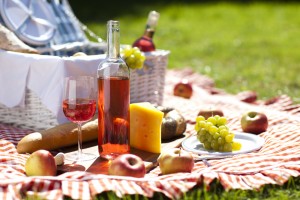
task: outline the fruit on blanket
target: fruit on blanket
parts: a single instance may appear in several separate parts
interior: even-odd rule
[[[181,136],[185,131],[187,126],[186,121],[182,114],[177,110],[171,107],[169,107],[157,106],[156,108],[164,113],[164,116],[162,121],[161,130],[161,138],[162,140],[166,139],[170,139]]]
[[[252,103],[256,101],[257,99],[257,93],[254,91],[244,91],[242,92],[241,92],[237,94],[237,98],[241,101],[248,103]]]
[[[53,156],[49,151],[45,150],[37,150],[30,155],[26,161],[25,166],[25,171],[27,176],[55,176],[57,171],[57,168],[54,157]]]
[[[207,118],[206,120],[203,116],[198,116],[196,119],[195,129],[197,133],[197,138],[206,150],[211,150],[223,152],[229,152],[233,151],[240,150],[242,146],[241,143],[234,141],[235,136],[233,132],[231,132],[227,126],[227,119],[218,115],[217,115]]]
[[[255,111],[251,111],[244,114],[243,115],[241,119],[241,122],[242,130],[245,132],[256,134],[259,134],[266,131],[268,127],[268,119],[266,115],[264,113]]]
[[[193,94],[193,90],[192,85],[187,79],[182,79],[181,81],[174,86],[173,94],[176,96],[178,96],[183,97],[188,99],[191,98],[192,94]]]
[[[224,116],[223,111],[221,109],[215,108],[208,108],[206,109],[202,109],[198,112],[198,116],[202,116],[206,119],[212,116],[218,115],[220,116]]]
[[[143,160],[139,157],[133,154],[123,154],[112,160],[108,171],[109,175],[128,176],[140,178],[140,177],[144,177],[144,176],[146,172],[145,166]]]
[[[179,148],[171,148],[161,153],[158,159],[159,166],[162,173],[163,174],[168,174],[182,172],[191,172],[194,166],[194,160],[191,154],[188,152]]]

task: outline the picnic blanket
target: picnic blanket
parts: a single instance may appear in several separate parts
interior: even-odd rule
[[[182,70],[167,70],[164,100],[164,105],[176,108],[184,115],[188,123],[186,134],[195,134],[194,127],[196,117],[200,109],[212,106],[221,108],[229,122],[228,126],[233,130],[241,131],[240,119],[242,114],[250,110],[256,110],[264,112],[269,120],[268,131],[259,135],[265,139],[265,143],[261,149],[255,152],[237,155],[219,160],[209,160],[209,165],[203,161],[196,162],[192,173],[180,173],[161,176],[159,166],[152,170],[143,178],[120,177],[84,172],[69,172],[53,177],[25,177],[24,165],[28,155],[17,153],[15,146],[20,139],[31,131],[0,124],[0,199],[19,199],[32,195],[44,199],[63,199],[64,195],[76,199],[89,199],[105,191],[113,191],[120,197],[126,194],[139,194],[151,198],[155,192],[160,192],[171,198],[179,198],[185,192],[198,185],[205,184],[209,185],[217,178],[226,190],[235,189],[256,189],[266,184],[275,184],[282,185],[291,177],[298,177],[300,173],[300,105],[293,104],[291,98],[285,95],[279,96],[266,101],[256,100],[251,93],[228,94],[222,90],[215,88],[213,81],[209,78],[196,73],[188,69]],[[182,78],[188,79],[193,85],[193,95],[190,100],[173,96],[173,87]]]

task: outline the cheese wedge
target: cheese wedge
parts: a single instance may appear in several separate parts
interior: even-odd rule
[[[147,102],[143,102],[141,103],[134,103],[130,105],[130,146],[134,147],[134,148],[154,153],[161,153],[161,126],[164,113],[155,108],[153,105]]]

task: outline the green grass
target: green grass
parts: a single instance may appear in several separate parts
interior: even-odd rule
[[[230,93],[235,93],[245,90],[253,90],[257,92],[260,99],[267,99],[282,94],[286,94],[292,97],[296,103],[300,103],[300,77],[297,73],[300,69],[300,58],[299,54],[300,40],[300,3],[271,3],[265,2],[245,3],[207,2],[197,3],[197,1],[162,1],[154,0],[149,3],[133,0],[118,2],[113,0],[108,2],[87,0],[84,5],[80,0],[72,0],[70,2],[78,18],[86,24],[98,35],[104,39],[106,38],[106,21],[110,19],[119,20],[121,25],[121,44],[130,44],[143,33],[144,26],[147,14],[150,10],[154,9],[160,12],[161,16],[154,39],[157,47],[171,51],[168,68],[180,68],[189,67],[200,73],[205,74],[215,80],[216,87],[221,88]],[[211,191],[206,191],[201,188],[196,188],[184,195],[184,199],[195,199],[199,197],[206,199],[266,199],[270,200],[281,199],[300,199],[299,178],[283,186],[267,186],[259,191],[233,191],[225,192],[219,184]],[[104,198],[108,195],[115,197],[113,193],[107,193],[98,198]],[[162,195],[157,194],[156,199],[162,199]],[[135,196],[128,199],[144,199]]]
[[[198,186],[194,188],[190,191],[184,194],[180,199],[185,200],[196,200],[194,199],[212,200],[259,200],[263,199],[268,200],[298,200],[300,197],[300,178],[290,179],[287,183],[282,186],[274,185],[267,185],[263,187],[256,191],[252,190],[236,190],[224,191],[221,186],[219,182],[215,181],[210,185],[210,189],[209,191],[204,188],[204,186]],[[135,199],[144,200],[153,200],[166,199],[165,195],[156,192],[152,198],[148,198],[138,195],[127,195],[120,199],[129,200],[137,200]],[[106,192],[95,197],[100,200],[113,199],[119,199],[114,192]]]
[[[137,3],[127,6],[128,10],[123,7],[122,12],[111,13],[108,6],[103,6],[104,13],[100,12],[102,6],[97,7],[99,11],[97,15],[92,15],[92,10],[87,14],[82,7],[77,12],[76,1],[74,9],[78,17],[102,38],[106,39],[106,21],[110,19],[118,19],[121,24],[121,43],[130,44],[143,33],[144,26],[147,14],[150,10],[154,9],[160,12],[161,16],[154,39],[157,47],[161,49],[166,49],[171,51],[168,68],[179,68],[190,67],[200,73],[205,74],[214,79],[216,83],[216,87],[221,88],[231,93],[235,93],[245,90],[253,90],[257,92],[261,100],[283,94],[290,95],[298,104],[300,100],[300,77],[298,73],[300,62],[299,50],[300,42],[300,4],[296,3],[223,3],[178,3],[155,3],[151,6]],[[86,15],[80,15],[81,11]]]

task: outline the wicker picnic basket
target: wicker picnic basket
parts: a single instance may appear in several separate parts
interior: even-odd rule
[[[164,89],[165,74],[168,61],[168,51],[163,51],[161,50],[146,54],[146,61],[144,67],[139,70],[135,70],[131,71],[130,76],[130,88],[131,102],[143,102],[147,101],[158,105],[162,104]],[[18,127],[35,130],[40,130],[52,127],[58,124],[56,117],[51,111],[46,108],[46,107],[39,98],[32,90],[26,89],[25,96],[25,105],[9,108],[4,105],[0,103],[0,123],[7,123]]]
[[[37,49],[42,54],[50,56],[70,56],[77,52],[83,52],[89,55],[101,54],[105,53],[106,45],[100,38],[96,36],[98,41],[97,43],[91,42],[86,38],[86,32],[95,36],[87,27],[80,23],[73,13],[69,5],[67,0],[59,1],[32,1],[35,5],[14,5],[15,1],[5,0],[0,7],[0,23],[9,28],[27,44]],[[161,50],[146,53],[146,60],[143,68],[138,70],[131,70],[130,77],[131,102],[150,102],[158,105],[162,103],[164,90],[165,73],[167,68],[169,51]],[[39,98],[33,91],[26,89],[25,98],[25,105],[9,108],[0,103],[0,122],[9,124],[26,129],[40,130],[52,127],[58,124],[57,117],[49,110],[46,107]],[[50,22],[57,24],[57,29],[50,41],[40,41],[40,37],[27,37],[26,33],[20,33],[16,30],[14,30],[13,23],[10,25],[10,20],[14,20],[11,13],[6,13],[10,10],[15,10],[6,7],[15,6],[19,8],[18,13],[22,12],[25,6],[32,8],[42,6],[46,3],[48,2],[56,14],[55,18],[58,22]],[[48,36],[52,30],[51,26],[45,35]]]

